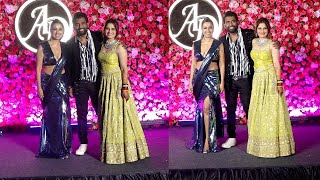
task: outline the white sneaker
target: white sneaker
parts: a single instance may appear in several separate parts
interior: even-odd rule
[[[221,145],[222,148],[228,149],[234,146],[236,146],[236,138],[228,138],[226,142]]]
[[[84,155],[87,149],[87,144],[81,144],[78,149],[77,149],[75,153],[76,155],[80,156]]]

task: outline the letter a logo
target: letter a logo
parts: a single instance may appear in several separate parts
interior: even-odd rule
[[[169,35],[172,40],[178,45],[186,49],[192,49],[192,45],[193,41],[201,39],[202,32],[201,28],[202,22],[205,18],[209,18],[213,23],[213,38],[219,38],[221,32],[223,27],[222,16],[218,7],[210,0],[176,0],[171,6],[169,10]]]
[[[61,1],[57,0],[28,0],[20,7],[16,15],[15,22],[15,31],[18,38],[22,45],[26,48],[31,51],[36,52],[39,42],[50,39],[50,26],[52,21],[56,19],[60,20],[64,27],[64,35],[61,41],[66,42],[72,35],[73,30],[72,19],[71,13],[65,5]]]

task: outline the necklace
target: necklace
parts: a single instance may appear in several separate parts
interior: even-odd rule
[[[261,47],[265,45],[267,43],[268,39],[261,39],[259,38],[257,42],[260,47],[261,45]]]
[[[104,45],[104,46],[106,49],[110,49],[113,48],[113,47],[117,41],[116,39],[112,41],[111,42],[107,41],[106,42]]]

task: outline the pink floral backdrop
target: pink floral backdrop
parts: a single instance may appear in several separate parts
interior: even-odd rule
[[[257,19],[261,17],[265,17],[269,19],[273,28],[271,31],[273,39],[280,42],[281,46],[281,64],[283,72],[281,77],[284,79],[285,93],[291,117],[298,116],[311,116],[320,115],[320,84],[319,79],[320,73],[319,69],[320,63],[320,52],[319,48],[320,38],[320,5],[319,1],[307,0],[271,0],[267,1],[263,0],[213,0],[221,10],[221,14],[231,9],[239,15],[240,27],[253,29]],[[192,95],[188,92],[190,68],[190,58],[191,52],[172,43],[169,50],[168,59],[170,59],[170,64],[169,68],[170,74],[170,94],[169,105],[170,119],[172,123],[182,119],[187,120],[193,119],[195,107],[195,103]],[[242,107],[238,107],[237,112],[238,118],[245,121],[244,114]],[[224,116],[226,116],[226,105],[224,99],[224,94],[222,94]],[[174,0],[170,0],[169,5],[173,4]]]
[[[116,1],[96,0],[75,0],[71,1],[63,0],[61,1],[70,9],[72,16],[75,12],[80,10],[88,15],[90,28],[92,30],[101,30],[105,21],[109,18],[114,18],[119,21],[120,33],[119,39],[123,41],[128,47],[128,56],[129,76],[132,86],[140,119],[144,120],[167,119],[168,115],[168,101],[169,97],[168,88],[168,73],[167,69],[169,44],[168,43],[167,17],[168,11],[167,1],[163,0],[133,0],[129,1],[123,0]],[[26,49],[19,43],[14,30],[14,19],[19,7],[26,1],[24,0],[0,0],[0,7],[0,95],[0,126],[29,125],[39,125],[41,120],[42,112],[40,101],[37,95],[35,73],[35,67],[36,61],[34,53]],[[96,116],[91,105],[88,117],[91,121],[96,121]],[[74,99],[71,99],[72,111],[72,116],[75,122],[76,116],[76,112]]]

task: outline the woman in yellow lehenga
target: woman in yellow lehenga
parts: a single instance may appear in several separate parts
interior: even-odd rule
[[[128,80],[127,57],[127,52],[121,42],[116,39],[118,32],[118,25],[116,20],[110,19],[105,24],[103,32],[105,39],[98,57],[102,67],[101,76],[101,82],[99,94],[99,121],[101,145],[101,161],[108,164],[122,164],[126,162],[132,162],[149,157],[149,153],[145,137],[139,120],[130,85]]]
[[[247,148],[247,153],[255,156],[267,158],[273,158],[281,156],[288,156],[295,153],[295,147],[289,115],[285,97],[283,93],[283,82],[281,79],[281,70],[279,61],[280,57],[279,50],[273,46],[272,40],[267,37],[269,37],[271,28],[269,22],[266,18],[262,18],[257,21],[256,30],[258,37],[252,41],[253,49],[252,47],[251,56],[254,62],[254,73],[251,96],[248,119],[248,132],[249,136]]]

